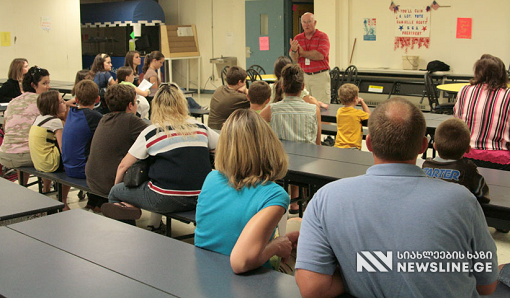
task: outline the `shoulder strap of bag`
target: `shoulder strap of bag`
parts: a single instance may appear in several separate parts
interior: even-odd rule
[[[43,120],[38,124],[37,125],[37,126],[42,127],[42,125],[46,123],[51,120],[55,119],[59,119],[58,118],[53,116],[54,117],[49,117]]]

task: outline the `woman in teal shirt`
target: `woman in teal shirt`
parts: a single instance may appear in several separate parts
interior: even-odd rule
[[[195,245],[199,247],[230,256],[231,265],[234,273],[241,273],[263,266],[270,266],[268,260],[275,255],[280,256],[285,261],[296,244],[299,232],[294,232],[272,240],[276,226],[288,208],[289,196],[282,187],[273,182],[284,177],[287,170],[288,160],[282,145],[267,123],[254,111],[247,109],[241,109],[234,112],[225,123],[222,129],[216,151],[215,165],[217,170],[212,172],[207,176],[198,199],[196,214],[197,227],[195,231]]]

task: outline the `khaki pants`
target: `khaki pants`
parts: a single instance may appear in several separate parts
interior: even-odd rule
[[[329,104],[331,103],[331,93],[330,78],[329,71],[325,71],[317,74],[309,75],[305,74],[304,76],[305,84],[305,88],[309,91],[311,96],[315,97],[318,100],[324,103]]]
[[[0,152],[0,164],[8,168],[16,168],[24,166],[33,166],[33,164],[30,156],[30,152],[22,153],[8,153]]]

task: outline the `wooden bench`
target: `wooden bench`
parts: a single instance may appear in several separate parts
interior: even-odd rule
[[[39,171],[32,167],[21,167],[16,169],[20,171],[20,178],[19,176],[20,185],[25,174],[30,174],[42,178],[50,180],[55,182],[57,189],[57,196],[58,200],[62,202],[63,193],[62,189],[62,185],[65,185],[97,195],[104,198],[108,198],[108,194],[103,194],[96,192],[89,188],[87,184],[85,179],[74,178],[67,176],[65,172],[54,172],[48,173]]]

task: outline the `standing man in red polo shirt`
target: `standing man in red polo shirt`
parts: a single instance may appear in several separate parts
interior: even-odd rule
[[[304,32],[295,36],[294,40],[290,40],[291,49],[290,56],[293,61],[298,63],[305,72],[305,86],[312,96],[324,103],[329,104],[331,100],[331,93],[329,69],[329,53],[330,45],[328,36],[315,28],[317,23],[312,13],[307,12],[301,16],[301,22]]]

